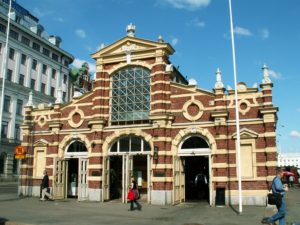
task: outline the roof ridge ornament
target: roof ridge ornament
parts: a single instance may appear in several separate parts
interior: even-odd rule
[[[135,24],[134,26],[131,22],[129,25],[128,24],[126,28],[127,36],[131,37],[135,37]]]
[[[221,76],[222,74],[220,69],[218,67],[217,70],[215,74],[216,74],[216,78],[215,89],[225,88],[224,87],[224,83],[223,85]]]
[[[262,68],[263,72],[263,78],[262,83],[264,84],[268,84],[272,83],[271,79],[269,77],[269,73],[267,65],[266,66],[265,62]]]

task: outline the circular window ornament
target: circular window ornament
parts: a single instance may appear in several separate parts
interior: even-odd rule
[[[45,116],[40,116],[38,120],[38,124],[41,128],[42,127],[46,124],[46,120],[47,121]]]
[[[244,100],[239,101],[239,112],[243,115],[245,115],[250,109],[250,103],[249,101],[244,99]]]
[[[186,102],[183,107],[183,114],[186,119],[191,121],[195,121],[199,119],[203,114],[203,105],[200,101],[196,100],[190,100]]]
[[[83,117],[84,115],[82,111],[77,109],[70,113],[70,115],[68,121],[70,126],[74,128],[80,127],[83,122]]]

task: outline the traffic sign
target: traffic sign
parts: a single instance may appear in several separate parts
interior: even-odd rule
[[[24,147],[20,145],[16,147],[15,152],[15,159],[23,159],[25,158],[25,154],[26,152]]]

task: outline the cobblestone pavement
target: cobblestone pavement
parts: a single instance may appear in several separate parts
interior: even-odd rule
[[[226,206],[222,207],[211,207],[205,203],[187,203],[174,206],[161,206],[149,205],[144,202],[142,211],[128,211],[129,205],[113,202],[100,203],[90,202],[79,202],[73,199],[58,201],[50,201],[42,202],[37,198],[19,198],[15,195],[11,193],[6,194],[0,193],[0,225],[38,225],[72,225],[100,225],[112,224],[125,225],[151,225],[155,224],[164,225],[241,225],[251,225],[260,224],[262,217],[272,215],[274,212],[272,207],[243,206],[243,212],[240,216],[235,212],[238,206],[230,207]],[[291,225],[296,223],[300,223],[300,188],[293,188],[287,195],[287,224]]]

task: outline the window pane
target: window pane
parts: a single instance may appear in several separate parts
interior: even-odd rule
[[[132,136],[131,139],[131,151],[139,151],[143,150],[141,148],[141,140],[142,140],[141,138],[136,136]]]
[[[114,143],[110,150],[110,152],[117,152],[118,141]]]
[[[129,137],[123,137],[125,138],[121,138],[120,141],[120,152],[129,152]]]

